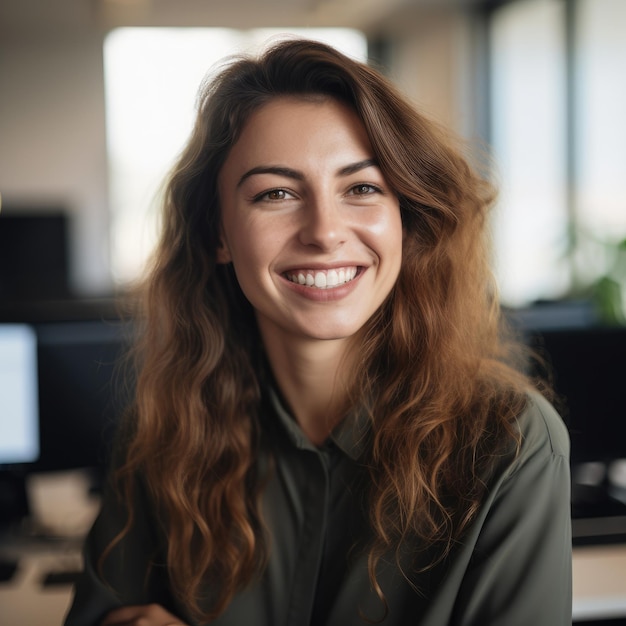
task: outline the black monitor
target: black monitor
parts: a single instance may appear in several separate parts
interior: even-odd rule
[[[71,306],[50,309],[42,303],[6,313],[0,310],[0,527],[12,527],[28,517],[29,513],[26,485],[30,474],[80,469],[87,469],[97,490],[109,462],[117,422],[128,404],[134,385],[124,374],[122,363],[132,336],[131,325],[112,315],[111,307],[76,302]],[[8,392],[12,393],[13,401],[8,403]]]
[[[42,300],[64,299],[70,296],[69,261],[69,218],[66,211],[52,207],[41,209],[3,207],[0,217],[0,303]]]
[[[594,462],[608,463],[626,457],[626,327],[594,327],[555,328],[530,334],[530,343],[545,359],[554,379],[558,405],[570,432],[572,465]]]
[[[130,337],[129,324],[114,320],[74,320],[70,321],[37,324],[39,397],[41,447],[39,457],[33,468],[34,471],[50,471],[89,468],[102,472],[108,465],[116,424],[125,408],[133,385],[124,375],[121,365]]]

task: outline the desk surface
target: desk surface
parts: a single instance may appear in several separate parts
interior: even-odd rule
[[[52,570],[57,570],[65,564],[69,567],[68,558],[74,561],[77,557],[76,553],[70,555],[62,553],[45,551],[40,553],[29,553],[20,558],[18,569],[11,581],[0,583],[0,623],[4,626],[61,626],[73,593],[71,585],[65,585],[42,587],[42,580],[45,574]]]
[[[626,544],[614,545],[576,547],[573,552],[573,615],[575,619],[597,619],[626,616]]]
[[[48,571],[65,566],[71,568],[79,557],[76,550],[63,551],[55,550],[28,551],[21,559],[18,571],[10,582],[0,584],[0,623],[4,626],[61,626],[72,595],[72,587],[67,585],[42,588],[41,580]],[[575,547],[573,555],[573,619],[597,619],[626,616],[626,545],[609,546]]]

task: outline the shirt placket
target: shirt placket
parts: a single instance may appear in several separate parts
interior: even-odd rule
[[[324,548],[324,540],[326,532],[330,494],[330,481],[329,470],[323,454],[307,450],[303,455],[307,466],[306,471],[309,478],[303,499],[304,507],[304,519],[298,552],[287,621],[287,626],[303,626],[310,624]]]

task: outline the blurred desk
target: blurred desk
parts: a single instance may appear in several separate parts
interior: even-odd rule
[[[575,547],[573,553],[573,620],[609,619],[619,617],[626,617],[626,543],[617,545],[589,546]]]
[[[91,525],[99,507],[99,499],[89,494],[89,474],[81,471],[72,471],[29,476],[28,487],[30,505],[37,523],[3,534],[0,538],[0,559],[17,563],[17,570],[10,580],[0,582],[0,626],[61,626],[72,596],[72,583],[43,585],[44,578],[51,572],[76,572],[82,568],[82,545],[84,536]]]
[[[81,554],[77,551],[37,549],[25,551],[19,558],[17,571],[11,580],[0,583],[0,625],[5,626],[61,626],[72,596],[72,584],[43,586],[43,578],[51,571],[58,571],[62,568],[70,566],[69,560],[74,567]]]

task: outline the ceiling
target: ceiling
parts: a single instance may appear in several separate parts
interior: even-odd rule
[[[4,36],[40,33],[70,34],[98,30],[104,31],[117,26],[218,26],[238,28],[320,26],[347,26],[361,29],[367,32],[374,31],[388,20],[408,11],[414,13],[480,5],[480,0],[1,0],[0,5],[0,31]]]

